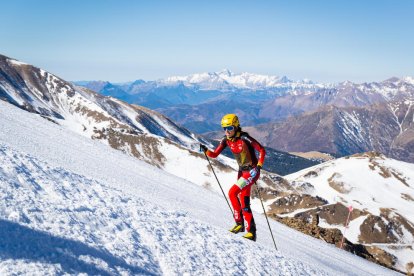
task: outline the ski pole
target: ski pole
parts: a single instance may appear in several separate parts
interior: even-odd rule
[[[278,251],[275,241],[270,225],[265,209],[262,201],[260,192],[257,186],[257,183],[256,186],[256,190],[259,196],[260,201],[264,212],[269,229],[276,251]]]
[[[226,201],[232,214],[232,216],[234,216],[233,212],[225,194],[219,181],[216,175],[212,165],[208,157],[204,151],[204,154],[212,170],[214,175],[221,190],[225,199],[226,199]]]

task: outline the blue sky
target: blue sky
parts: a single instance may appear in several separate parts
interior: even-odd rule
[[[379,81],[392,77],[414,76],[414,0],[354,0],[320,1],[316,0],[290,1],[224,1],[182,1],[70,0],[10,0],[1,2],[0,19],[0,53],[37,66],[49,71],[67,80],[105,80],[120,82],[139,79],[152,80],[169,76],[221,70],[226,67],[236,73],[249,72],[281,76],[285,75],[292,79],[308,78],[319,82],[335,82],[349,80],[357,82]]]

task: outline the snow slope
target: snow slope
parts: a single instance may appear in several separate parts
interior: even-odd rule
[[[33,275],[58,274],[67,273],[74,274],[83,273],[107,275],[119,274],[176,275],[188,274],[227,275],[243,274],[254,275],[346,275],[390,275],[395,273],[272,221],[271,225],[280,251],[275,252],[263,215],[256,214],[258,230],[258,242],[254,243],[228,233],[227,229],[233,223],[227,206],[221,195],[167,173],[95,141],[86,138],[42,118],[0,101],[0,187],[1,191],[0,212],[0,274],[7,275],[23,273]]]
[[[330,202],[336,202],[340,199],[346,206],[351,205],[355,208],[366,210],[375,215],[380,215],[380,208],[387,208],[395,210],[411,221],[414,221],[414,215],[413,211],[414,203],[408,200],[403,200],[401,195],[406,194],[414,199],[414,164],[404,162],[385,157],[372,159],[362,156],[353,156],[334,160],[302,170],[293,174],[286,176],[287,181],[296,181],[297,186],[302,182],[308,182],[315,188],[311,194],[319,195]],[[339,190],[329,185],[327,179],[330,178],[341,185]],[[390,172],[390,176],[384,176],[385,168]],[[311,171],[316,173],[316,175],[308,176]]]
[[[350,220],[349,227],[345,228],[345,220],[339,224],[329,224],[321,219],[319,226],[326,228],[339,228],[346,238],[353,243],[368,245],[375,245],[392,254],[398,258],[395,268],[405,272],[408,263],[414,263],[414,251],[413,247],[414,241],[414,164],[396,160],[375,153],[366,153],[333,160],[305,169],[285,177],[296,188],[306,187],[305,193],[321,197],[331,204],[340,203],[346,206],[352,206],[354,211],[363,211],[362,216]],[[379,218],[375,223],[373,228],[366,226],[374,216]],[[269,204],[275,200],[269,200]]]

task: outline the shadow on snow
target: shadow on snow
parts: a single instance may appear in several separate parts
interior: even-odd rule
[[[53,236],[46,232],[32,229],[14,222],[0,219],[0,259],[24,259],[44,263],[59,264],[64,272],[73,274],[80,273],[107,275],[117,272],[117,267],[135,274],[155,275],[155,274],[140,267],[132,266],[128,264],[122,259],[113,255],[104,249],[97,249],[80,242],[60,237]],[[78,258],[83,255],[88,256],[94,260],[98,259],[100,263],[105,262],[112,271],[108,271],[92,263],[90,263]]]

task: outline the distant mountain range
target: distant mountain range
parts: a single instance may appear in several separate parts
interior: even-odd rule
[[[161,112],[179,124],[197,133],[205,133],[218,130],[220,119],[224,113],[238,113],[243,126],[257,126],[248,129],[262,140],[265,145],[283,151],[319,151],[341,156],[367,151],[378,151],[397,159],[414,162],[414,131],[413,126],[414,78],[410,77],[389,79],[384,81],[358,84],[347,81],[336,84],[327,84],[315,83],[309,80],[293,81],[285,77],[258,75],[247,73],[235,74],[226,69],[220,72],[196,74],[182,77],[172,77],[156,81],[138,81],[126,84],[111,84],[107,82],[85,82],[81,84],[102,94],[120,98],[131,103],[141,104]],[[206,136],[212,138],[222,135],[219,133]]]
[[[261,106],[276,97],[292,93],[306,93],[317,90],[331,85],[315,84],[308,80],[294,82],[286,77],[267,76],[247,73],[235,74],[228,70],[224,70],[220,72],[196,74],[182,77],[172,77],[155,81],[146,81],[140,80],[123,84],[113,84],[105,81],[75,82],[75,84],[83,86],[107,96],[113,96],[131,103],[140,105],[157,110],[175,120],[192,131],[199,133],[217,130],[218,123],[222,115],[230,110],[237,110],[245,125],[251,125],[270,121],[269,118],[259,115]]]

